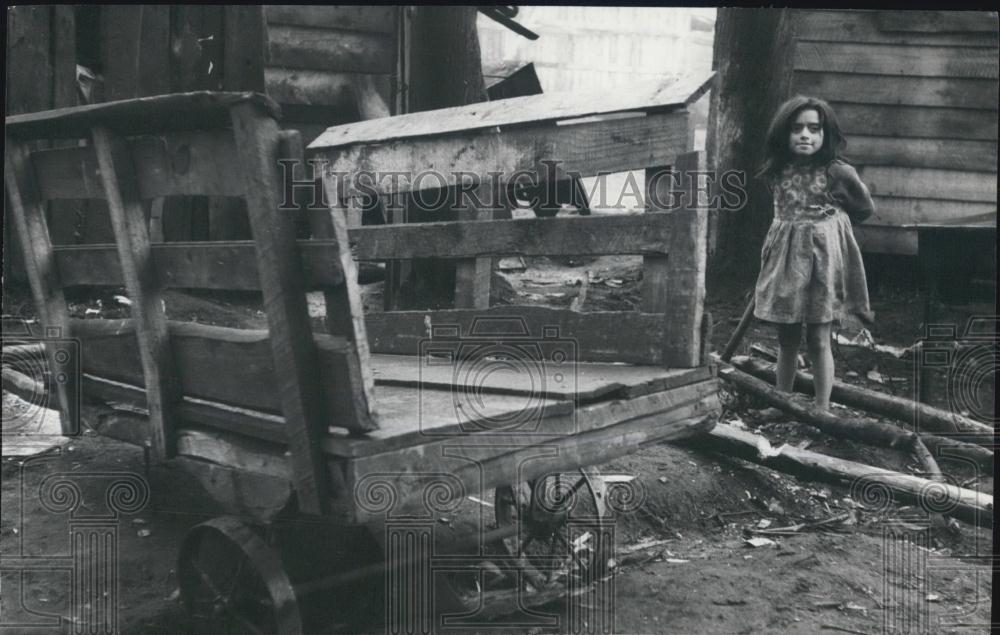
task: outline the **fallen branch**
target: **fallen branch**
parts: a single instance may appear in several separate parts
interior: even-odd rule
[[[936,461],[923,442],[918,435],[914,435],[913,444],[913,453],[920,461],[924,467],[929,479],[938,482],[943,482],[944,478]]]
[[[765,382],[735,368],[726,366],[719,369],[719,377],[724,380],[763,400],[769,404],[789,413],[802,422],[808,423],[832,435],[880,446],[902,448],[912,447],[915,435],[895,426],[872,420],[840,417],[828,411],[817,408],[809,403],[801,396],[783,392]]]
[[[957,433],[970,435],[969,441],[986,446],[992,445],[994,430],[990,425],[916,401],[886,394],[834,380],[831,400],[844,405],[887,416],[910,424],[926,432]],[[775,368],[774,364],[751,358],[735,358],[731,363],[738,368],[757,377],[771,382],[775,382]],[[813,394],[813,376],[799,370],[795,375],[794,390],[809,395]]]
[[[916,503],[926,510],[951,516],[985,527],[993,527],[993,496],[945,483],[939,483],[918,477],[841,459],[786,445],[773,449],[765,438],[738,429],[726,424],[718,423],[710,432],[686,441],[687,444],[703,447],[712,451],[745,459],[773,469],[816,480],[848,485],[852,488],[851,495],[859,503],[868,507],[877,506],[886,510],[896,496],[900,502]]]
[[[45,384],[11,368],[2,368],[2,388],[26,401],[34,403],[45,398],[47,391]]]

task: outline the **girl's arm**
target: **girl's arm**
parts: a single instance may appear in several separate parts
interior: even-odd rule
[[[837,160],[829,168],[831,183],[830,193],[836,202],[841,205],[854,224],[861,223],[874,213],[874,204],[868,189],[864,184],[853,167]]]

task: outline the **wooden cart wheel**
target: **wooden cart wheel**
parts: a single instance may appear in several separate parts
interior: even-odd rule
[[[285,572],[279,555],[263,540],[262,531],[234,517],[219,517],[194,527],[185,538],[178,561],[178,574],[182,599],[194,623],[195,632],[218,634],[233,633],[271,634],[276,633],[296,635],[303,632],[301,617],[293,588]]]
[[[554,473],[533,481],[497,487],[495,493],[495,517],[498,528],[515,524],[520,527],[515,535],[502,540],[504,551],[513,558],[527,581],[537,588],[548,585],[560,577],[570,575],[593,582],[606,574],[611,545],[606,543],[597,527],[611,519],[606,502],[606,488],[598,471],[592,468],[583,468],[576,472]]]

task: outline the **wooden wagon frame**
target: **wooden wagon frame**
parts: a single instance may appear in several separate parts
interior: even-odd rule
[[[495,489],[495,517],[477,546],[503,542],[509,567],[537,588],[553,584],[588,587],[607,570],[610,492],[592,466],[629,453],[646,443],[681,438],[711,427],[718,404],[714,367],[707,363],[703,308],[707,201],[690,187],[678,206],[665,203],[679,186],[663,174],[704,172],[703,154],[687,152],[687,105],[707,90],[710,82],[698,79],[599,101],[556,95],[526,97],[329,128],[308,150],[323,174],[309,174],[299,134],[277,129],[277,107],[265,97],[248,93],[186,93],[7,117],[5,182],[43,332],[80,342],[77,350],[46,343],[49,366],[74,370],[52,388],[66,435],[78,432],[80,417],[101,433],[145,445],[157,461],[169,461],[195,473],[229,515],[195,527],[181,547],[179,573],[185,604],[206,621],[228,615],[248,627],[300,632],[316,618],[300,602],[382,571],[395,604],[438,586],[437,555],[399,551],[399,544],[432,544],[437,517],[471,494]],[[518,219],[505,218],[497,205],[468,211],[459,221],[347,228],[352,182],[337,175],[434,170],[455,185],[456,173],[538,171],[544,159],[559,159],[562,171],[583,176],[645,168],[649,187],[646,214]],[[492,263],[497,256],[636,254],[644,257],[641,311],[590,313],[537,307],[488,306]],[[456,309],[362,314],[355,261],[433,257],[457,258]],[[254,236],[253,241],[150,244],[144,207],[153,198],[178,195],[244,196]],[[253,331],[166,320],[162,291],[165,287],[261,291],[269,329]],[[70,197],[107,200],[117,243],[53,248],[46,225],[46,202]],[[69,319],[63,288],[78,285],[126,286],[133,315],[127,320]],[[288,564],[285,546],[320,528],[342,528],[334,541],[348,558],[340,569]],[[526,543],[559,538],[579,548],[581,536],[590,536],[583,577],[552,574],[565,560],[530,560]],[[352,561],[346,528],[366,527],[383,551],[374,563]],[[445,611],[437,602],[386,618],[421,628]],[[306,291],[321,289],[326,308],[323,328],[314,328],[307,311]],[[247,562],[248,581],[226,580],[227,593],[214,576],[232,576],[232,561]],[[328,206],[308,206],[303,194],[321,182]],[[588,492],[588,514],[575,514],[567,493]],[[307,217],[312,238],[296,240],[296,220]],[[383,196],[415,187],[392,180],[378,190]],[[73,141],[70,147],[39,147],[38,142]],[[567,541],[563,531],[574,524],[582,533]]]

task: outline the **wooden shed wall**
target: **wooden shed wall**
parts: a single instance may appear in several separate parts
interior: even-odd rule
[[[863,250],[878,253],[917,254],[915,230],[901,228],[904,224],[944,220],[997,210],[997,155],[998,47],[997,14],[983,12],[794,10],[795,39],[793,93],[816,95],[832,102],[848,140],[847,156],[858,169],[875,197],[877,214],[856,231]]]
[[[354,87],[361,76],[370,75],[378,92],[390,107],[395,101],[395,78],[397,67],[398,16],[401,7],[389,6],[265,5],[264,14],[267,25],[268,57],[265,63],[266,93],[283,106],[284,126],[299,129],[307,144],[328,126],[359,120]]]

